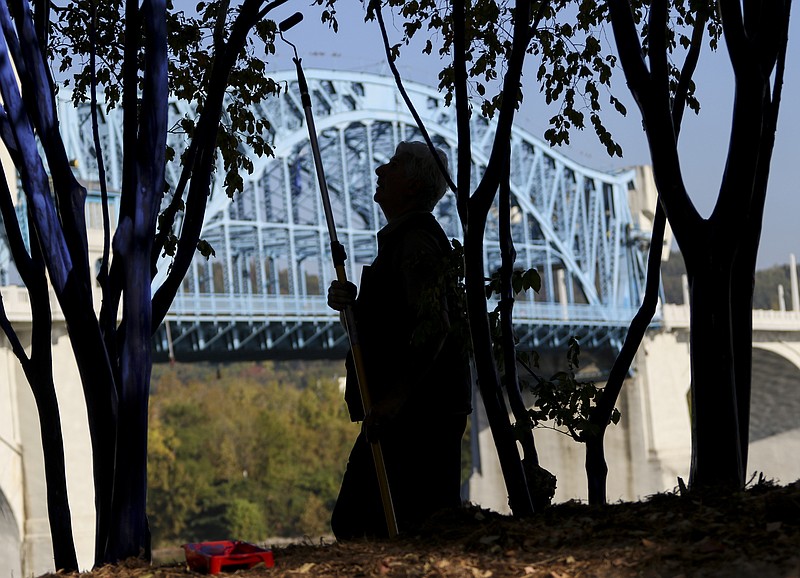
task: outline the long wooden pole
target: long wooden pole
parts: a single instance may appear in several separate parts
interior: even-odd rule
[[[345,267],[346,251],[338,239],[320,152],[312,111],[311,101],[306,80],[301,65],[301,60],[296,55],[293,59],[296,66],[300,93],[313,154],[317,177],[330,240],[332,258],[338,280],[346,283],[347,277]],[[365,416],[368,414],[372,404],[366,377],[362,352],[359,340],[352,306],[347,306],[344,311],[345,325],[348,335]],[[398,529],[381,445],[378,440],[370,442],[389,538],[397,537]]]

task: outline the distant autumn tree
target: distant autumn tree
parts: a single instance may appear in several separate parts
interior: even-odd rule
[[[77,570],[64,478],[64,461],[50,350],[51,322],[49,291],[54,292],[65,318],[86,399],[93,456],[96,516],[95,563],[113,562],[132,556],[150,556],[150,539],[145,510],[147,470],[147,412],[151,365],[151,336],[163,319],[201,241],[200,231],[217,154],[224,156],[228,191],[238,187],[238,170],[251,168],[251,161],[236,152],[238,139],[246,139],[259,153],[270,150],[259,136],[265,124],[247,111],[246,105],[278,90],[264,74],[263,54],[253,56],[254,37],[269,55],[277,26],[265,17],[284,1],[244,0],[232,8],[227,0],[199,3],[195,17],[189,17],[163,0],[125,1],[76,0],[58,8],[46,0],[0,1],[0,90],[3,104],[0,113],[0,134],[16,166],[27,206],[30,244],[26,247],[6,180],[0,190],[0,207],[13,258],[31,298],[32,340],[29,354],[0,306],[0,323],[34,391],[42,426],[50,516],[56,568]],[[98,277],[102,292],[102,310],[95,315],[84,211],[87,188],[74,177],[58,125],[55,83],[50,70],[75,71],[74,97],[95,103],[99,86],[107,106],[122,105],[124,132],[119,218],[112,240],[102,156],[98,160],[105,213],[105,250]],[[170,89],[179,97],[196,101],[198,118],[184,120],[181,127],[191,141],[182,157],[183,173],[177,188],[167,190],[164,165],[173,153],[166,146]],[[154,294],[150,289],[156,261],[163,252],[173,256],[170,273]],[[101,153],[96,116],[94,120],[95,152]],[[183,210],[180,232],[173,226]],[[223,110],[231,124],[220,124]]]

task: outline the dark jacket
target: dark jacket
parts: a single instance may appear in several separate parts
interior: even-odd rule
[[[378,401],[401,388],[408,399],[401,413],[412,416],[460,413],[471,412],[470,376],[467,349],[463,341],[463,332],[454,330],[459,324],[459,312],[452,306],[453,290],[445,281],[446,258],[452,250],[449,240],[431,213],[417,212],[400,217],[378,232],[378,255],[371,265],[363,269],[359,293],[354,310],[372,402]],[[352,421],[361,421],[364,416],[351,355],[348,355],[346,397]]]

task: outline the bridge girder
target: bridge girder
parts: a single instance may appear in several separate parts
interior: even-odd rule
[[[270,121],[268,140],[273,143],[274,157],[251,157],[255,170],[244,177],[244,191],[231,201],[222,189],[222,166],[218,166],[203,227],[203,238],[213,246],[217,257],[207,260],[198,254],[167,317],[177,356],[236,352],[253,356],[296,355],[298,347],[310,356],[340,355],[346,341],[337,325],[338,315],[325,306],[325,292],[334,275],[305,121],[293,72],[278,72],[272,76],[289,90],[253,107],[255,115]],[[628,191],[633,185],[634,171],[608,174],[577,164],[517,127],[511,138],[512,227],[520,268],[536,267],[543,277],[543,288],[536,296],[520,296],[514,309],[519,334],[530,346],[557,346],[570,335],[617,343],[639,303],[644,275],[641,234],[628,206]],[[399,98],[392,79],[371,74],[307,70],[319,139],[340,240],[348,251],[348,277],[358,280],[361,267],[373,260],[376,251],[375,232],[386,222],[372,199],[376,167],[391,156],[399,140],[421,139],[414,121]],[[79,177],[88,184],[98,180],[88,105],[75,107],[62,100],[59,112],[67,146]],[[408,82],[407,89],[435,143],[449,155],[451,168],[456,166],[456,129],[454,109],[444,106],[444,96],[430,88]],[[121,115],[116,109],[100,112],[100,133],[110,190],[119,190],[121,182]],[[472,122],[474,186],[486,165],[495,128],[494,122],[475,115]],[[437,209],[437,216],[450,237],[461,237],[452,193],[447,194]],[[489,218],[484,252],[488,271],[498,268],[500,260],[496,219]],[[171,102],[171,123],[195,114],[189,102]],[[179,158],[187,143],[184,135],[170,133],[169,142]],[[154,341],[157,353],[167,355],[167,334],[164,327]],[[171,188],[177,183],[180,167],[175,161],[168,166],[167,178]],[[225,327],[224,333],[213,339],[202,336]]]

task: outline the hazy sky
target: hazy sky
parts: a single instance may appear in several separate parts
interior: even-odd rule
[[[789,261],[789,252],[800,256],[800,194],[795,171],[800,164],[800,112],[797,107],[800,90],[800,25],[796,14],[792,19],[780,118],[771,174],[758,267],[762,268]],[[729,134],[733,86],[729,63],[724,49],[716,54],[705,48],[695,78],[701,103],[700,116],[686,112],[681,135],[681,159],[685,182],[698,209],[706,217],[712,210],[722,175]],[[270,16],[280,21],[298,10],[305,12],[305,19],[287,33],[286,38],[296,43],[305,68],[328,68],[390,74],[385,59],[377,23],[364,23],[361,3],[356,0],[340,0],[338,9],[339,33],[335,34],[319,23],[319,7],[290,1]],[[624,158],[609,158],[591,130],[573,133],[570,146],[561,147],[563,153],[589,167],[604,170],[650,162],[639,113],[625,86],[621,71],[617,71],[614,82],[616,93],[629,110],[626,118],[609,109],[603,118],[623,148]],[[397,65],[404,78],[435,87],[442,62],[435,56],[420,55],[417,49],[405,48]],[[517,123],[540,139],[556,109],[545,106],[543,97],[535,88],[528,90]],[[272,71],[292,67],[290,48],[279,41],[276,54],[270,58],[269,66]],[[534,59],[529,57],[526,72],[529,87],[535,87]],[[387,16],[387,25],[391,39],[398,42],[401,35]]]

